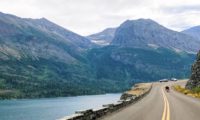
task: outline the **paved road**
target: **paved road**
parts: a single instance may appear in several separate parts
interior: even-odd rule
[[[164,86],[168,85],[170,86],[176,84],[184,85],[187,82],[183,81],[179,81],[175,82],[159,83],[154,83],[151,91],[148,95],[138,102],[132,105],[112,114],[101,119],[104,120],[200,120],[200,99],[198,99],[187,96],[184,95],[172,90],[168,93],[164,90],[163,91]]]

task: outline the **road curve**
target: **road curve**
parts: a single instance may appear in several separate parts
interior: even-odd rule
[[[189,97],[175,91],[171,90],[169,93],[164,90],[164,87],[168,85],[169,86],[176,84],[184,85],[187,81],[177,81],[177,82],[157,83],[153,83],[153,86],[151,92],[145,97],[141,100],[136,103],[129,106],[119,111],[106,116],[100,120],[200,120],[200,99]]]

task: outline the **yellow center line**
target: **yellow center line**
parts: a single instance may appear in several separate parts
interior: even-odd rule
[[[164,108],[162,118],[162,120],[165,120],[166,116],[165,118],[166,114],[166,107],[167,109],[166,105],[167,107],[166,100],[163,93],[163,89],[162,88],[162,92],[164,104]]]
[[[170,112],[169,103],[165,93],[163,89],[162,88],[162,92],[164,103],[164,108],[162,118],[162,120],[170,120]]]
[[[168,107],[167,114],[168,112],[166,120],[170,120],[170,110],[169,103],[167,98],[166,96],[167,104],[167,109]]]

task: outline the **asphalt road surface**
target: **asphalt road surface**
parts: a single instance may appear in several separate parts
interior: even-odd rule
[[[170,92],[166,92],[164,88],[166,86],[171,86],[175,84],[183,85],[187,82],[185,81],[179,81],[175,82],[157,83],[153,83],[153,86],[151,92],[146,96],[142,99],[136,103],[129,106],[119,111],[106,116],[101,120],[200,120],[200,99],[195,98],[187,96],[177,92],[170,89]]]

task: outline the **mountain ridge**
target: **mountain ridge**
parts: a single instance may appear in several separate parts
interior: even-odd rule
[[[86,38],[83,36],[81,36],[71,31],[56,24],[50,21],[45,18],[40,18],[42,19],[24,19],[29,22],[30,21],[35,25],[47,31],[49,31],[55,34],[61,36],[59,37],[63,37],[63,38],[73,42],[79,46],[83,48],[88,48],[92,46],[92,42],[91,44],[90,41]]]

